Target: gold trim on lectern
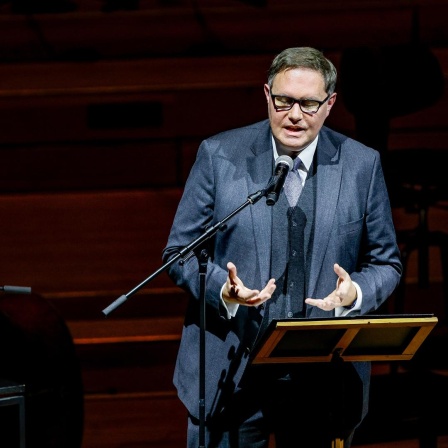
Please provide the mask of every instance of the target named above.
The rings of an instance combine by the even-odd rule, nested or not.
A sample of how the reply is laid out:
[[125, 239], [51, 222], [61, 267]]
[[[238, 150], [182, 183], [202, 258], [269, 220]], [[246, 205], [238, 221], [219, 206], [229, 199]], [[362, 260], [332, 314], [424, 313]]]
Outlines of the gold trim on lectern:
[[256, 348], [251, 363], [256, 364], [281, 363], [329, 362], [335, 354], [346, 361], [383, 361], [410, 360], [437, 323], [437, 318], [432, 315], [394, 315], [390, 316], [361, 316], [350, 318], [312, 319], [296, 319], [274, 320], [268, 328], [261, 344]]

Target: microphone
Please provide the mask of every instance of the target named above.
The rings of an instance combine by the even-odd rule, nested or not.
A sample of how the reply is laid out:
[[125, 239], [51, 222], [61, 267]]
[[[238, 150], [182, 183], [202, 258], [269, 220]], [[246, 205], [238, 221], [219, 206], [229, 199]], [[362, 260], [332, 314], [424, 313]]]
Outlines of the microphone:
[[274, 205], [277, 201], [280, 193], [282, 189], [289, 171], [293, 169], [294, 164], [292, 158], [286, 155], [282, 155], [276, 159], [274, 175], [269, 184], [273, 186], [269, 190], [266, 201], [266, 205], [270, 206]]

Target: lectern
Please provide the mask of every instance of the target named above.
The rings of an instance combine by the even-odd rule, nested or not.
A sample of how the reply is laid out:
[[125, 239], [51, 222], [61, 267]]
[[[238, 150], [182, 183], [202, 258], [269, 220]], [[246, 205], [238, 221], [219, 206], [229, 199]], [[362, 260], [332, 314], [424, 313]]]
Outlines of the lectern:
[[[423, 315], [371, 315], [337, 318], [303, 319], [289, 319], [273, 320], [269, 326], [263, 338], [253, 352], [251, 363], [257, 365], [277, 363], [300, 363], [333, 362], [338, 365], [339, 361], [391, 361], [410, 360], [437, 323], [437, 318], [433, 315], [425, 314]], [[335, 434], [330, 448], [344, 448], [344, 441], [339, 434]]]

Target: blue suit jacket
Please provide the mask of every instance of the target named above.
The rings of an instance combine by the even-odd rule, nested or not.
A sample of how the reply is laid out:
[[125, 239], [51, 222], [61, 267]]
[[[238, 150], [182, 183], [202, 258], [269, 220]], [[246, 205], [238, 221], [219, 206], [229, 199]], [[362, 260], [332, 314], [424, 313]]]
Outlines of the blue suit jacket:
[[[336, 281], [333, 265], [338, 262], [359, 285], [363, 294], [361, 314], [371, 312], [378, 308], [394, 290], [400, 280], [401, 266], [389, 201], [378, 152], [325, 127], [320, 131], [317, 149], [317, 190], [314, 240], [311, 255], [307, 297], [323, 298], [335, 289]], [[231, 261], [237, 266], [238, 274], [247, 287], [261, 290], [270, 278], [272, 209], [263, 199], [247, 207], [227, 222], [227, 228], [217, 233], [210, 246], [211, 257], [208, 264], [206, 282], [206, 416], [220, 411], [228, 398], [238, 387], [259, 327], [263, 310], [240, 306], [235, 317], [228, 320], [220, 302], [220, 291], [227, 278], [226, 262]], [[222, 220], [244, 203], [248, 196], [264, 188], [272, 174], [274, 162], [269, 121], [265, 120], [247, 127], [225, 132], [203, 141], [198, 151], [197, 158], [186, 183], [184, 193], [174, 220], [164, 255], [165, 261], [202, 234], [208, 226]], [[182, 266], [175, 262], [169, 269], [169, 274], [176, 284], [190, 292], [192, 297], [188, 308], [175, 370], [174, 380], [179, 396], [191, 414], [198, 419], [199, 375], [199, 279], [197, 257], [192, 257]], [[367, 407], [370, 368], [363, 363], [355, 363], [364, 387], [364, 414]], [[309, 317], [332, 317], [334, 313], [312, 308]]]

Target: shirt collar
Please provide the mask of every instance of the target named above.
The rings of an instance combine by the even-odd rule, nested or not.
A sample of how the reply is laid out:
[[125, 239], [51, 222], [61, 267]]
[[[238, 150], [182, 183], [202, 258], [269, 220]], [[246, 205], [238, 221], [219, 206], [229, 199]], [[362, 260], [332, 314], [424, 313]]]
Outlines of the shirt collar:
[[[310, 169], [313, 159], [317, 146], [318, 138], [318, 134], [315, 139], [305, 148], [298, 154], [307, 172]], [[274, 137], [272, 135], [272, 140], [274, 160], [276, 160], [279, 156], [277, 151], [276, 144]]]

